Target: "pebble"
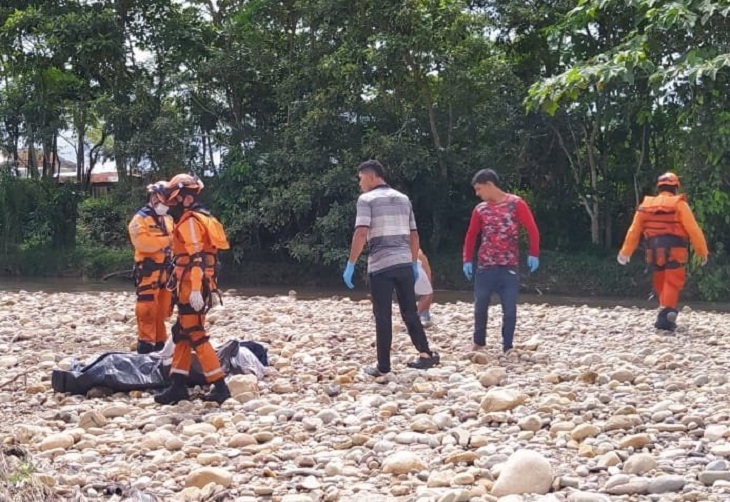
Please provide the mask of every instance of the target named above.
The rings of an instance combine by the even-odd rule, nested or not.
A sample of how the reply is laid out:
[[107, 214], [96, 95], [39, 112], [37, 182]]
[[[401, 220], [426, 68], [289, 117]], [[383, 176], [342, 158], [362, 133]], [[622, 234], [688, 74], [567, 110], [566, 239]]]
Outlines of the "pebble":
[[135, 343], [134, 291], [93, 293], [0, 293], [0, 382], [6, 382], [22, 371], [25, 377], [5, 386], [0, 393], [3, 465], [19, 466], [21, 461], [10, 452], [18, 448], [35, 467], [31, 476], [50, 491], [47, 499], [66, 499], [75, 492], [91, 499], [105, 496], [101, 486], [110, 479], [143, 497], [153, 493], [163, 500], [277, 500], [281, 502], [410, 500], [422, 502], [494, 501], [509, 502], [608, 502], [616, 500], [721, 500], [730, 490], [730, 413], [723, 397], [730, 391], [726, 370], [730, 365], [730, 325], [727, 314], [682, 310], [676, 336], [661, 335], [652, 328], [656, 311], [637, 308], [533, 305], [519, 305], [515, 349], [507, 358], [499, 358], [500, 305], [490, 307], [487, 350], [472, 356], [465, 352], [472, 321], [472, 304], [433, 304], [433, 325], [427, 329], [430, 343], [441, 355], [441, 365], [428, 371], [408, 370], [404, 364], [416, 354], [394, 310], [393, 371], [386, 379], [371, 379], [360, 370], [374, 361], [372, 310], [369, 302], [342, 298], [303, 300], [294, 295], [275, 297], [224, 295], [224, 304], [210, 311], [209, 333], [215, 345], [229, 339], [253, 340], [266, 345], [271, 365], [261, 377], [251, 374], [228, 377], [233, 398], [221, 406], [193, 399], [163, 410], [153, 402], [150, 392], [111, 393], [98, 387], [85, 396], [57, 395], [50, 386], [51, 369], [87, 363], [103, 352], [129, 350]]

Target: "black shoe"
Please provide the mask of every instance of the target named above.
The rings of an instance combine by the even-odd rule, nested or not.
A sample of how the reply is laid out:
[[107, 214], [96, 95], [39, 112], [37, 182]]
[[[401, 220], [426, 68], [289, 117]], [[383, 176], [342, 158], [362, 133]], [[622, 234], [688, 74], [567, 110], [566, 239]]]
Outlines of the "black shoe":
[[439, 364], [440, 360], [439, 354], [435, 352], [431, 352], [431, 356], [426, 358], [420, 356], [407, 363], [408, 368], [421, 369], [427, 369], [435, 366]]
[[189, 395], [184, 376], [176, 374], [172, 378], [172, 384], [164, 390], [156, 394], [154, 397], [155, 403], [166, 405], [172, 405], [184, 400], [189, 400]]
[[367, 367], [363, 369], [364, 373], [370, 376], [375, 377], [381, 377], [386, 375], [390, 372], [383, 372], [378, 369], [376, 365], [371, 367]]
[[675, 322], [678, 314], [677, 310], [670, 308], [664, 308], [659, 311], [654, 327], [657, 329], [669, 331], [673, 332], [677, 326]]
[[139, 341], [138, 340], [136, 349], [138, 354], [148, 354], [155, 351], [155, 345], [152, 343], [143, 341]]
[[666, 317], [669, 324], [673, 326], [672, 330], [676, 329], [677, 325], [676, 324], [676, 320], [678, 315], [678, 311], [670, 308], [667, 312]]
[[216, 402], [220, 404], [224, 403], [227, 399], [231, 397], [230, 391], [223, 377], [212, 384], [212, 390], [206, 394], [202, 396], [203, 401]]

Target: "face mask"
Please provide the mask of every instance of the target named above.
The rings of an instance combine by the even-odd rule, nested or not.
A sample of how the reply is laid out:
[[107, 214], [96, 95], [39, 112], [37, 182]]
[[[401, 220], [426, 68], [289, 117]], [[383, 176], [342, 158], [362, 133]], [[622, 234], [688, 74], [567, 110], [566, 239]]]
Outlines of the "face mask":
[[169, 207], [161, 203], [154, 206], [155, 213], [161, 216], [165, 216], [168, 213]]

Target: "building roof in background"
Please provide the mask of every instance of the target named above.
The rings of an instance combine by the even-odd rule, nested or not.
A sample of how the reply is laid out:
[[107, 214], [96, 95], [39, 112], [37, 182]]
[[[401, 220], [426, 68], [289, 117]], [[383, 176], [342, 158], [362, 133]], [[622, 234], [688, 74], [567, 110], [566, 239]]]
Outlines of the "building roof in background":
[[[18, 150], [18, 160], [20, 167], [28, 167], [30, 157], [28, 149]], [[59, 155], [58, 158], [61, 170], [76, 170], [76, 163], [68, 160]], [[43, 154], [42, 150], [35, 150], [36, 166], [42, 167], [43, 163]], [[51, 155], [50, 162], [55, 167], [56, 163], [53, 155]]]

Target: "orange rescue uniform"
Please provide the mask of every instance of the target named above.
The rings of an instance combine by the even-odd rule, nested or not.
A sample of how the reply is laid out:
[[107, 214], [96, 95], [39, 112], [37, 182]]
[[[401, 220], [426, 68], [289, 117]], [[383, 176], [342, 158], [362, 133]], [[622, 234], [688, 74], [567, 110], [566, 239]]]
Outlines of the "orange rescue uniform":
[[171, 292], [165, 288], [168, 278], [167, 269], [170, 263], [171, 253], [173, 222], [172, 217], [157, 215], [152, 207], [146, 205], [134, 215], [128, 227], [130, 238], [135, 250], [135, 279], [137, 299], [135, 310], [138, 328], [138, 341], [153, 344], [164, 344], [167, 338], [165, 321], [172, 313], [172, 303]]
[[638, 208], [620, 251], [621, 255], [630, 256], [635, 251], [642, 235], [646, 242], [646, 261], [653, 270], [653, 286], [662, 307], [676, 309], [680, 293], [685, 283], [685, 266], [688, 260], [688, 245], [690, 241], [696, 254], [705, 259], [709, 253], [704, 235], [697, 223], [684, 195], [676, 195], [664, 190], [656, 196], [647, 196]]
[[[191, 350], [195, 351], [207, 382], [214, 382], [224, 377], [219, 361], [205, 330], [205, 314], [212, 305], [212, 296], [218, 293], [216, 278], [217, 250], [228, 249], [229, 246], [221, 225], [208, 211], [200, 207], [186, 209], [173, 231], [173, 244], [174, 278], [177, 293], [178, 319], [172, 329], [175, 346], [170, 374], [179, 374], [188, 377], [191, 363]], [[205, 302], [205, 306], [201, 312], [196, 312], [190, 305], [190, 296], [192, 291], [200, 291]]]

